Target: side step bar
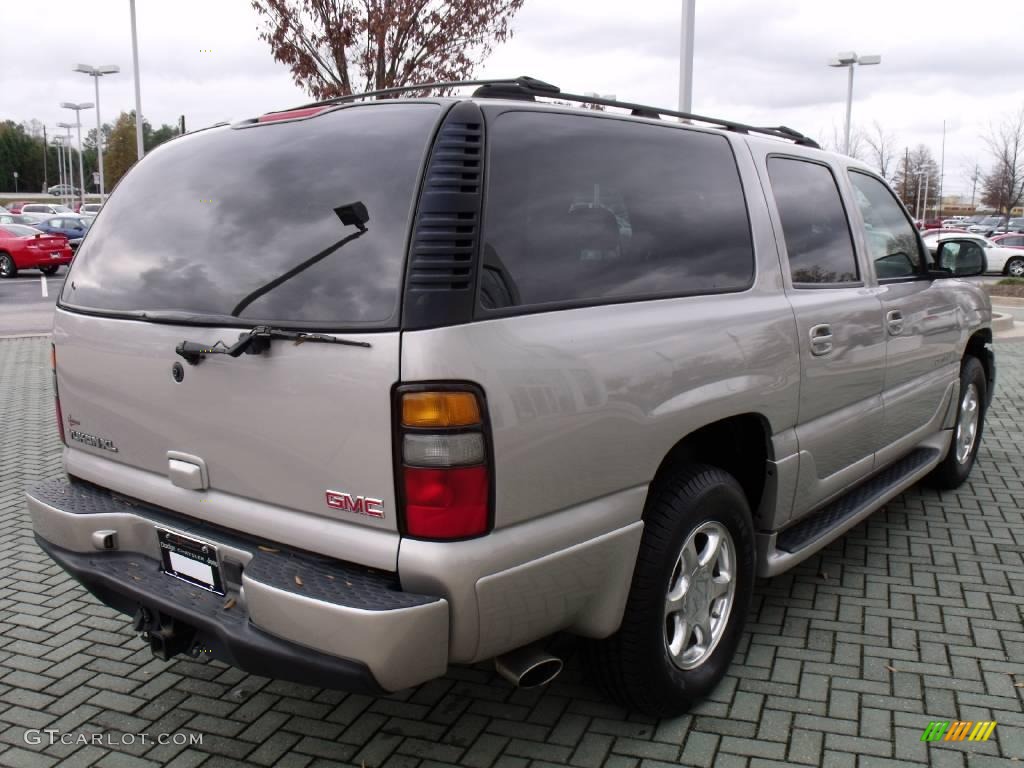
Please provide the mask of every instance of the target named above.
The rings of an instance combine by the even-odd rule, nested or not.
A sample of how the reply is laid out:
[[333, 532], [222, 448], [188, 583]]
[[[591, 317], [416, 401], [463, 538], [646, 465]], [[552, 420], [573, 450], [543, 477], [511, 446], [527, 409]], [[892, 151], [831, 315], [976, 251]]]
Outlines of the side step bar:
[[940, 461], [941, 453], [937, 448], [923, 447], [916, 449], [898, 461], [874, 475], [823, 508], [780, 532], [762, 537], [763, 547], [759, 553], [759, 577], [769, 577], [779, 574], [815, 553], [856, 525], [891, 499], [926, 475]]

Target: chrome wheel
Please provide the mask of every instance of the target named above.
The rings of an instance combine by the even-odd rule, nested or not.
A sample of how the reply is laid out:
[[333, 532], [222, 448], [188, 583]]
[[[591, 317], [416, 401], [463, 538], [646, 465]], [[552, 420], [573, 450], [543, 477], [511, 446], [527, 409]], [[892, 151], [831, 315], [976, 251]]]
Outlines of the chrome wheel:
[[724, 633], [734, 601], [736, 586], [736, 549], [728, 529], [720, 523], [708, 520], [689, 534], [676, 560], [665, 599], [665, 643], [672, 662], [682, 670], [692, 669], [703, 663], [714, 650]]
[[955, 437], [955, 453], [958, 463], [965, 464], [970, 460], [977, 436], [980, 414], [980, 405], [977, 387], [972, 383], [968, 385], [961, 400], [960, 410]]
[[1020, 277], [1024, 276], [1024, 259], [1013, 258], [1007, 266], [1007, 275], [1014, 277]]
[[14, 263], [10, 256], [6, 254], [0, 255], [0, 276], [5, 277], [11, 277], [14, 273]]

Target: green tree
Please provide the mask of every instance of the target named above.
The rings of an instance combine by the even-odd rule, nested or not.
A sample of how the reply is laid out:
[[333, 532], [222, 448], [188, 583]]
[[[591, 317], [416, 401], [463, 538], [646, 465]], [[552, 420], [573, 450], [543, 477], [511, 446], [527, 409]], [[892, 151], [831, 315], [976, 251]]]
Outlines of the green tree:
[[[107, 136], [104, 151], [104, 170], [106, 187], [108, 191], [112, 188], [137, 160], [135, 112], [121, 112], [107, 134], [105, 125], [104, 132]], [[143, 144], [147, 152], [178, 134], [176, 127], [165, 124], [155, 130], [144, 118], [143, 123]], [[91, 136], [93, 147], [95, 146], [95, 129]], [[95, 158], [95, 148], [93, 149], [93, 158]]]

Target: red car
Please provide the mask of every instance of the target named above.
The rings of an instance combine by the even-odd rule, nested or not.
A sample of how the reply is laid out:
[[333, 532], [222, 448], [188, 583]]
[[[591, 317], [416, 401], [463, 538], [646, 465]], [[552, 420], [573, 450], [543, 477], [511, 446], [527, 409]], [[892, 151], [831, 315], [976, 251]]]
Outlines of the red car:
[[1006, 247], [1018, 249], [1024, 249], [1024, 234], [1016, 233], [1009, 233], [991, 238], [992, 242], [1002, 247]]
[[5, 278], [15, 277], [19, 269], [38, 269], [47, 275], [55, 273], [59, 266], [69, 264], [72, 258], [72, 251], [65, 236], [45, 234], [29, 226], [14, 224], [0, 225], [0, 277]]
[[28, 204], [29, 201], [17, 201], [10, 203], [5, 206], [10, 213], [20, 214], [24, 205]]

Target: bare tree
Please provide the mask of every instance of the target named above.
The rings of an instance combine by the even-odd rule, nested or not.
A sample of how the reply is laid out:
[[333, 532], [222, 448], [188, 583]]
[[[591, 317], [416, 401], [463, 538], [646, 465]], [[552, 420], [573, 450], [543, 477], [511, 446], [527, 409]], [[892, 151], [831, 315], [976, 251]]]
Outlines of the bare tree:
[[921, 144], [909, 150], [899, 160], [894, 173], [893, 184], [896, 190], [900, 193], [904, 203], [915, 214], [920, 210], [922, 215], [926, 215], [938, 193], [939, 167], [930, 150], [925, 145]]
[[874, 121], [870, 132], [864, 133], [864, 142], [868, 151], [868, 163], [875, 167], [883, 178], [890, 179], [895, 170], [893, 165], [896, 140], [894, 134], [885, 130], [878, 121]]
[[833, 122], [831, 129], [831, 135], [819, 138], [818, 143], [823, 149], [840, 154], [846, 154], [850, 157], [864, 162], [868, 162], [868, 149], [864, 132], [857, 126], [851, 126], [849, 152], [847, 153], [844, 144], [843, 131]]
[[275, 59], [290, 66], [295, 83], [319, 100], [361, 91], [409, 85], [424, 82], [466, 79], [496, 44], [511, 36], [510, 20], [525, 0], [250, 0], [261, 18], [260, 37], [270, 45]]
[[990, 127], [988, 134], [984, 138], [994, 162], [991, 171], [985, 175], [982, 181], [982, 200], [985, 204], [993, 206], [999, 213], [1003, 213], [1008, 220], [1012, 209], [1020, 205], [1024, 199], [1024, 105], [1013, 115], [1009, 115], [998, 124]]

